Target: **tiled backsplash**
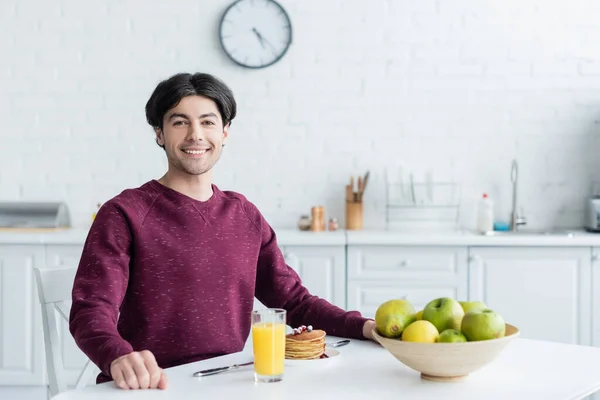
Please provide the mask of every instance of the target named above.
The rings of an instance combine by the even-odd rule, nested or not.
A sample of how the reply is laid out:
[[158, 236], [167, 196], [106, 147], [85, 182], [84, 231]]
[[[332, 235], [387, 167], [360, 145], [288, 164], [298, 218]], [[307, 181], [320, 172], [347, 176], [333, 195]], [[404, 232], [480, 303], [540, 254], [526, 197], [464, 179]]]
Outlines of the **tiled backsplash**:
[[475, 202], [484, 191], [491, 193], [500, 215], [507, 217], [511, 199], [510, 160], [517, 158], [520, 166], [519, 201], [531, 226], [580, 225], [582, 207], [592, 180], [599, 178], [600, 54], [600, 26], [597, 22], [600, 3], [589, 1], [550, 2], [539, 0], [492, 2], [424, 0], [372, 0], [367, 3], [359, 0], [281, 0], [292, 18], [294, 43], [282, 61], [264, 70], [244, 70], [228, 60], [220, 49], [216, 32], [220, 16], [230, 2], [218, 0], [157, 2], [129, 1], [82, 2], [69, 0], [28, 2], [5, 0], [0, 4], [0, 25], [5, 33], [0, 38], [0, 115], [2, 120], [0, 170], [0, 199], [66, 199], [77, 223], [87, 223], [96, 205], [124, 189], [160, 176], [166, 167], [165, 158], [144, 118], [144, 104], [158, 81], [178, 71], [202, 71], [217, 74], [233, 88], [239, 102], [239, 114], [232, 126], [229, 145], [216, 169], [217, 185], [241, 192], [255, 202], [274, 226], [290, 227], [315, 204], [322, 204], [343, 223], [344, 187], [350, 176], [372, 171], [366, 198], [365, 228], [384, 226], [383, 171], [400, 165], [420, 180], [429, 169], [435, 180], [459, 182], [462, 189], [461, 222], [472, 226]]

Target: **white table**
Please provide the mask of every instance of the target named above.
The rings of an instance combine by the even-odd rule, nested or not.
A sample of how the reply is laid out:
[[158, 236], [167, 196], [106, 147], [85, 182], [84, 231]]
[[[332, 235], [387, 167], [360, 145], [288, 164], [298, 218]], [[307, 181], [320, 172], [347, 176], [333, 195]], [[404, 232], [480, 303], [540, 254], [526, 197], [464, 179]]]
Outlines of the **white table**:
[[[419, 373], [403, 365], [382, 347], [375, 342], [353, 340], [349, 345], [339, 348], [340, 356], [309, 362], [304, 365], [286, 365], [284, 381], [278, 383], [258, 384], [254, 383], [252, 366], [215, 375], [198, 378], [191, 377], [198, 370], [250, 361], [253, 357], [248, 346], [243, 352], [167, 369], [169, 384], [167, 390], [120, 390], [110, 382], [60, 394], [52, 400], [174, 399], [178, 400], [191, 399], [281, 399], [285, 400], [302, 399], [362, 399], [391, 398], [414, 399], [500, 399], [505, 400], [528, 399], [580, 399], [600, 389], [600, 348], [588, 347], [530, 340], [519, 338], [510, 343], [495, 361], [459, 382], [443, 383], [421, 380]], [[337, 339], [328, 336], [328, 343]]]

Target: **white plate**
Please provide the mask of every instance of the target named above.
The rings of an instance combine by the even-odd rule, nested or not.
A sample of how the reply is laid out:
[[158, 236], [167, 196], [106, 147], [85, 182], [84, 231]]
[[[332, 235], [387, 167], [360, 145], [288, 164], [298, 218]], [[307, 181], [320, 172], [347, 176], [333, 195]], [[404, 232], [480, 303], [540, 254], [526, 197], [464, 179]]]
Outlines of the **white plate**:
[[335, 357], [339, 355], [340, 353], [339, 351], [331, 348], [325, 348], [325, 354], [329, 357], [327, 358], [322, 358], [307, 360], [297, 360], [285, 359], [285, 365], [305, 365], [308, 363], [312, 364], [315, 363], [322, 363], [330, 360]]

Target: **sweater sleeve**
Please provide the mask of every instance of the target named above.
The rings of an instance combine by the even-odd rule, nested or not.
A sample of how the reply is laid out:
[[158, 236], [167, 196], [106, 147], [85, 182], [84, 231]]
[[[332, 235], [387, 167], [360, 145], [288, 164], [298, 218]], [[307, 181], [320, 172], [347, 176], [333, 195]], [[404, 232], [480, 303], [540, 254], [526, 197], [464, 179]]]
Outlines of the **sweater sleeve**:
[[132, 241], [130, 228], [121, 210], [115, 205], [109, 202], [100, 209], [88, 234], [74, 282], [70, 315], [69, 329], [77, 345], [101, 370], [105, 375], [110, 377], [110, 365], [113, 360], [134, 350], [132, 346], [119, 335], [117, 328], [118, 313], [127, 288], [129, 273], [130, 248]]
[[364, 339], [362, 331], [364, 323], [369, 319], [363, 317], [358, 311], [346, 311], [317, 296], [313, 295], [304, 287], [298, 274], [290, 267], [286, 263], [277, 242], [275, 233], [261, 214], [253, 205], [248, 206], [249, 212], [255, 220], [261, 233], [261, 247], [258, 260], [256, 286], [256, 298], [268, 307], [286, 309], [288, 326], [297, 327], [303, 325], [311, 325], [316, 329], [323, 329], [328, 335], [360, 339]]

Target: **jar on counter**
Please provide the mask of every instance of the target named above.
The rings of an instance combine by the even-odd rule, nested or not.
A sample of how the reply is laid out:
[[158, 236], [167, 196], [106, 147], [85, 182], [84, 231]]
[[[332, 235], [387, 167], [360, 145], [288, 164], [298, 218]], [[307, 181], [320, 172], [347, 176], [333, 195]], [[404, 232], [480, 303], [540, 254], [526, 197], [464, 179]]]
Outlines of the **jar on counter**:
[[324, 231], [326, 226], [325, 217], [325, 210], [323, 206], [314, 206], [311, 210], [312, 219], [311, 224], [311, 231]]
[[298, 221], [298, 228], [302, 231], [306, 231], [310, 230], [311, 226], [311, 220], [309, 216], [307, 215], [301, 215]]
[[339, 224], [337, 220], [337, 218], [333, 217], [329, 219], [328, 228], [329, 231], [335, 231], [339, 228]]

